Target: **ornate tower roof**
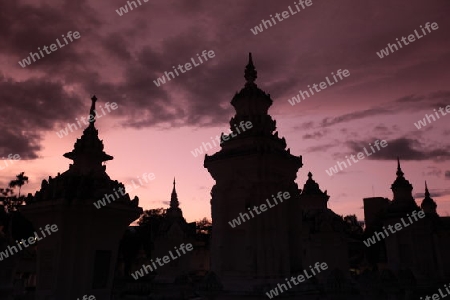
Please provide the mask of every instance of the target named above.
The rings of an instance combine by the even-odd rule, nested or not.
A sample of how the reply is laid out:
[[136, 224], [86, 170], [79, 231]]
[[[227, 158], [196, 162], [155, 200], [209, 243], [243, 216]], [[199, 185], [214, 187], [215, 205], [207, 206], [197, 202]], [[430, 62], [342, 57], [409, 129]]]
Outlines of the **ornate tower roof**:
[[174, 177], [173, 185], [173, 189], [171, 195], [170, 206], [167, 210], [166, 214], [170, 217], [183, 217], [181, 209], [179, 207], [179, 203], [176, 191], [175, 185], [176, 183]]
[[308, 174], [308, 179], [304, 185], [304, 187], [302, 193], [302, 194], [307, 195], [322, 195], [327, 196], [327, 200], [329, 197], [329, 195], [327, 195], [327, 191], [323, 192], [322, 191], [319, 187], [315, 180], [312, 179], [313, 174], [310, 172]]
[[[284, 138], [278, 136], [276, 129], [276, 121], [269, 115], [268, 111], [273, 102], [269, 94], [260, 89], [255, 82], [257, 78], [257, 71], [255, 67], [251, 53], [249, 53], [248, 60], [244, 73], [245, 83], [244, 87], [232, 97], [231, 103], [236, 112], [229, 122], [233, 137], [229, 139], [225, 140], [221, 143], [222, 150], [211, 156], [206, 155], [205, 162], [212, 161], [222, 158], [234, 156], [237, 152], [242, 153], [269, 153], [282, 156], [291, 161], [292, 167], [297, 169], [302, 167], [302, 160], [301, 156], [295, 156], [290, 154], [290, 149], [286, 149], [287, 144]], [[249, 129], [243, 130], [243, 124], [251, 124]]]
[[393, 201], [406, 200], [413, 200], [412, 194], [412, 190], [413, 188], [409, 181], [404, 178], [404, 174], [401, 168], [399, 158], [397, 158], [397, 171], [396, 173], [397, 177], [396, 179], [391, 186], [391, 188], [394, 194], [394, 198]]
[[[51, 201], [63, 201], [70, 204], [79, 203], [83, 203], [93, 207], [99, 205], [96, 201], [103, 198], [105, 202], [105, 195], [110, 195], [108, 202], [120, 203], [127, 206], [138, 207], [139, 199], [136, 195], [131, 201], [129, 194], [125, 192], [125, 186], [120, 182], [111, 179], [106, 172], [106, 166], [102, 165], [103, 162], [114, 159], [103, 151], [104, 146], [103, 141], [98, 138], [98, 131], [95, 127], [96, 115], [95, 104], [97, 100], [95, 94], [91, 99], [90, 115], [88, 118], [89, 124], [84, 130], [82, 136], [75, 141], [74, 149], [70, 152], [64, 154], [63, 156], [74, 161], [69, 165], [69, 169], [63, 173], [58, 175], [54, 178], [51, 177], [47, 180], [42, 180], [41, 189], [37, 192], [32, 202]], [[115, 200], [110, 200], [112, 196]]]
[[257, 85], [253, 82], [256, 80], [257, 76], [257, 72], [252, 59], [252, 55], [253, 54], [249, 53], [249, 61], [245, 69], [245, 73], [244, 77], [246, 80], [246, 86], [248, 85], [252, 85], [256, 86]]
[[177, 196], [175, 185], [175, 179], [174, 177], [173, 185], [173, 189], [172, 191], [170, 204], [170, 208], [178, 208], [179, 206], [179, 202]]
[[300, 198], [301, 207], [306, 211], [319, 209], [322, 210], [327, 209], [327, 203], [330, 197], [327, 193], [327, 191], [322, 191], [319, 187], [318, 183], [312, 179], [312, 174], [310, 171], [308, 174], [308, 179], [304, 185], [303, 189], [301, 193]]
[[89, 125], [83, 132], [83, 135], [76, 142], [72, 151], [64, 154], [63, 156], [74, 161], [70, 166], [68, 173], [75, 173], [79, 175], [92, 174], [96, 176], [102, 176], [106, 175], [105, 170], [106, 167], [101, 164], [105, 161], [111, 160], [114, 158], [103, 151], [104, 146], [103, 141], [98, 138], [98, 131], [94, 126], [96, 113], [95, 108], [96, 97], [95, 95], [91, 98], [92, 102], [90, 110]]
[[[267, 135], [272, 133], [276, 128], [276, 122], [268, 114], [268, 110], [273, 102], [269, 94], [267, 94], [258, 87], [255, 82], [257, 76], [257, 72], [253, 62], [251, 53], [249, 53], [249, 61], [245, 68], [244, 79], [245, 77], [246, 82], [243, 88], [237, 93], [235, 95], [231, 101], [231, 103], [234, 107], [236, 111], [236, 115], [230, 120], [230, 128], [233, 132], [237, 132], [233, 125], [238, 125], [243, 116], [257, 116], [262, 120], [257, 123], [253, 124], [252, 132], [263, 132]], [[253, 123], [257, 120], [249, 120]]]
[[421, 207], [426, 214], [432, 213], [433, 214], [437, 214], [436, 210], [437, 206], [436, 202], [430, 197], [430, 193], [429, 193], [426, 181], [425, 182], [425, 198], [422, 200]]
[[410, 182], [404, 178], [404, 174], [401, 168], [399, 158], [397, 158], [397, 170], [396, 174], [397, 176], [395, 180], [391, 186], [393, 193], [393, 201], [389, 205], [387, 209], [388, 216], [394, 217], [408, 213], [414, 210], [420, 209], [417, 205], [412, 195], [412, 190], [413, 188]]

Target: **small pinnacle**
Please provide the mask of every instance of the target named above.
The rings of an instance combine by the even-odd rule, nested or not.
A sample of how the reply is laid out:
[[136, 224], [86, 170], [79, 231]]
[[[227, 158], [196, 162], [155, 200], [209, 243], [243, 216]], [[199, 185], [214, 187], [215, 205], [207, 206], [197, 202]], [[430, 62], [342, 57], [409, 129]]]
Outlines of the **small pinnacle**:
[[399, 176], [403, 176], [404, 174], [401, 169], [399, 157], [397, 157], [398, 166], [397, 169], [396, 175]]
[[245, 78], [247, 82], [246, 84], [253, 84], [257, 77], [257, 72], [253, 63], [252, 56], [251, 52], [250, 54], [249, 52], [249, 61], [245, 69], [245, 74], [244, 78]]
[[427, 186], [427, 182], [425, 180], [425, 197], [428, 197], [426, 198], [430, 197], [430, 194]]
[[97, 98], [94, 94], [92, 98], [91, 97], [92, 102], [90, 110], [90, 115], [94, 116], [94, 118], [89, 118], [89, 124], [90, 122], [89, 126], [94, 126], [95, 120], [96, 122], [95, 105], [96, 100], [97, 102]]

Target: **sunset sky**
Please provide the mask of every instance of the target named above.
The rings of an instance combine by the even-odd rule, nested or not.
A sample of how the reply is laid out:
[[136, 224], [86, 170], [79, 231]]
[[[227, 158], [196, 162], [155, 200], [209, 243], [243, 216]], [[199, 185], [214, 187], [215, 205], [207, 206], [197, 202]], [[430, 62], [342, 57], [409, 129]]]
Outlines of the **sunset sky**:
[[[354, 214], [363, 219], [362, 198], [376, 196], [392, 198], [390, 187], [395, 179], [396, 157], [400, 157], [405, 176], [414, 186], [413, 193], [419, 205], [423, 197], [425, 179], [442, 216], [450, 215], [450, 116], [443, 116], [418, 130], [414, 124], [441, 107], [450, 106], [450, 2], [446, 0], [420, 1], [416, 0], [312, 1], [312, 5], [256, 35], [250, 29], [295, 5], [293, 0], [262, 1], [150, 0], [120, 16], [116, 11], [128, 3], [123, 0], [99, 1], [3, 0], [0, 9], [0, 89], [1, 113], [0, 157], [18, 153], [22, 159], [0, 171], [1, 188], [23, 170], [31, 182], [22, 188], [22, 193], [36, 193], [42, 180], [68, 169], [70, 161], [61, 155], [72, 150], [82, 128], [60, 139], [55, 133], [82, 116], [87, 117], [93, 93], [98, 97], [97, 106], [103, 106], [107, 102], [116, 102], [118, 107], [95, 122], [108, 154], [115, 158], [106, 164], [109, 176], [126, 184], [144, 173], [155, 173], [155, 180], [129, 193], [133, 197], [137, 194], [144, 209], [167, 207], [175, 175], [178, 195], [184, 215], [189, 222], [210, 216], [210, 191], [215, 182], [203, 166], [204, 156], [194, 157], [191, 151], [223, 132], [229, 132], [229, 121], [235, 112], [229, 101], [244, 85], [244, 69], [251, 51], [258, 74], [257, 85], [271, 96], [274, 102], [269, 112], [276, 121], [279, 135], [285, 138], [292, 154], [302, 156], [304, 166], [298, 172], [296, 182], [302, 189], [310, 170], [322, 190], [329, 190], [329, 208], [342, 215]], [[348, 69], [351, 75], [292, 107], [287, 101], [311, 84], [318, 84], [339, 69]], [[388, 146], [331, 177], [325, 171], [351, 154], [355, 155], [377, 139], [387, 141]], [[213, 50], [216, 56], [158, 87], [152, 82], [176, 65], [189, 63], [205, 50]], [[22, 69], [18, 62], [45, 45], [49, 46], [70, 31], [80, 33], [80, 37]], [[381, 59], [376, 53], [419, 29], [428, 22], [436, 22], [439, 28]], [[217, 147], [207, 154], [219, 151]]]

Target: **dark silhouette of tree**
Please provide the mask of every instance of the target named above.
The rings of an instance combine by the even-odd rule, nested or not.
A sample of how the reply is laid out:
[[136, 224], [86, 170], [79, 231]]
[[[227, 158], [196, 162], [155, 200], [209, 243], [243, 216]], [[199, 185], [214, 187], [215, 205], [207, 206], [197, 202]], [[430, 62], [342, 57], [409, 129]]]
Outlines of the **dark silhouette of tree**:
[[348, 243], [348, 252], [349, 264], [351, 271], [351, 276], [356, 278], [357, 274], [355, 270], [359, 269], [360, 266], [363, 261], [365, 256], [366, 248], [362, 242], [364, 235], [364, 231], [360, 221], [358, 221], [356, 215], [346, 215], [343, 219], [345, 226], [345, 230], [349, 236]]
[[159, 208], [155, 209], [145, 210], [141, 216], [140, 217], [138, 221], [139, 226], [150, 226], [154, 227], [155, 225], [159, 225], [160, 223], [164, 218], [166, 211], [166, 209], [162, 208]]
[[363, 228], [360, 223], [357, 219], [356, 215], [348, 215], [343, 218], [343, 219], [347, 226], [347, 231], [353, 236], [362, 236], [363, 232], [364, 232]]
[[21, 205], [20, 204], [17, 198], [12, 195], [13, 193], [13, 189], [7, 188], [0, 188], [0, 194], [2, 194], [1, 198], [3, 202], [4, 207], [8, 213], [9, 212], [16, 210], [17, 206]]
[[0, 188], [0, 194], [4, 195], [2, 196], [4, 197], [8, 197], [9, 194], [10, 196], [13, 192], [13, 190], [9, 188]]
[[13, 189], [18, 186], [19, 188], [18, 198], [20, 198], [21, 187], [26, 183], [28, 183], [28, 177], [24, 175], [24, 172], [19, 173], [21, 174], [16, 175], [16, 179], [11, 181], [10, 182], [8, 187]]
[[[1, 237], [1, 232], [5, 233], [4, 228], [7, 226], [9, 218], [8, 220], [8, 216], [9, 217], [5, 209], [1, 206], [0, 207], [0, 235]], [[5, 203], [4, 204], [5, 206]]]
[[125, 276], [129, 276], [131, 269], [132, 264], [138, 253], [140, 248], [144, 247], [145, 250], [146, 239], [147, 237], [143, 234], [136, 228], [131, 229], [129, 228], [125, 233], [121, 240], [119, 244], [119, 252], [121, 253], [124, 264], [124, 272]]
[[23, 201], [16, 196], [13, 196], [13, 188], [17, 186], [21, 187], [26, 182], [28, 182], [28, 177], [24, 176], [24, 172], [23, 172], [16, 176], [16, 180], [12, 180], [9, 184], [9, 188], [0, 188], [1, 200], [2, 198], [4, 208], [0, 213], [0, 230], [4, 233], [6, 237], [12, 241], [23, 239], [28, 239], [29, 237], [34, 235], [34, 229], [32, 223], [19, 212], [17, 208], [22, 205]]
[[212, 226], [212, 222], [205, 217], [204, 218], [198, 221], [196, 221], [196, 233], [199, 234], [205, 234], [209, 235], [211, 232]]
[[167, 209], [161, 208], [146, 210], [140, 217], [138, 221], [139, 226], [138, 229], [139, 234], [144, 238], [142, 241], [145, 250], [148, 256], [150, 256], [152, 251], [154, 248], [154, 242], [155, 238], [158, 234], [158, 231], [163, 221], [164, 221]]

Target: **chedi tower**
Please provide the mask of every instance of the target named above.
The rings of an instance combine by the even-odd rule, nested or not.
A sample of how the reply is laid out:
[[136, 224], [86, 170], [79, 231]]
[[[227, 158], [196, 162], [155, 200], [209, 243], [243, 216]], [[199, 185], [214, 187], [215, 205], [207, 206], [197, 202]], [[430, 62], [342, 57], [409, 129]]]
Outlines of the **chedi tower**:
[[[258, 286], [274, 283], [285, 277], [302, 269], [300, 233], [302, 221], [298, 187], [294, 181], [302, 164], [301, 156], [291, 155], [284, 138], [279, 138], [276, 129], [276, 123], [267, 112], [273, 102], [270, 96], [256, 86], [257, 73], [250, 53], [248, 65], [245, 70], [246, 85], [233, 98], [231, 102], [237, 113], [230, 119], [230, 128], [235, 136], [223, 142], [220, 151], [211, 156], [205, 155], [204, 165], [216, 182], [211, 191], [211, 204], [213, 225], [211, 253], [212, 253], [211, 267], [223, 284], [225, 290], [253, 290]], [[252, 209], [273, 200], [280, 193], [288, 192], [291, 197], [258, 214]], [[238, 129], [239, 124], [250, 121], [252, 125], [251, 129], [244, 131]], [[230, 227], [230, 221], [244, 215], [239, 226]]]
[[[43, 228], [48, 224], [56, 224], [59, 231], [39, 241], [37, 249], [37, 282], [35, 300], [52, 299], [75, 299], [80, 298], [84, 295], [93, 295], [98, 300], [109, 300], [111, 296], [111, 291], [116, 263], [119, 241], [129, 224], [138, 218], [142, 211], [138, 204], [138, 197], [131, 200], [128, 194], [120, 195], [115, 192], [125, 188], [123, 184], [110, 178], [105, 171], [106, 167], [102, 163], [114, 158], [103, 151], [103, 143], [98, 137], [98, 132], [94, 125], [96, 118], [92, 118], [82, 136], [76, 142], [72, 151], [63, 155], [73, 161], [68, 170], [61, 174], [42, 181], [41, 188], [35, 195], [30, 203], [20, 209], [33, 224], [35, 228]], [[119, 195], [117, 199], [103, 207], [96, 208], [93, 204], [106, 194], [114, 194]], [[95, 116], [95, 103], [97, 98], [93, 96], [90, 114]]]

